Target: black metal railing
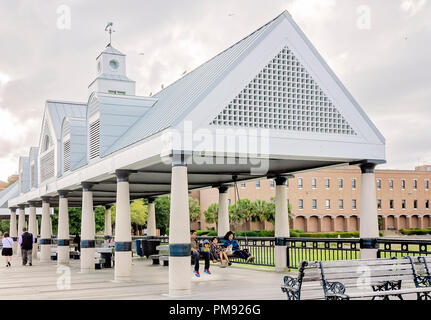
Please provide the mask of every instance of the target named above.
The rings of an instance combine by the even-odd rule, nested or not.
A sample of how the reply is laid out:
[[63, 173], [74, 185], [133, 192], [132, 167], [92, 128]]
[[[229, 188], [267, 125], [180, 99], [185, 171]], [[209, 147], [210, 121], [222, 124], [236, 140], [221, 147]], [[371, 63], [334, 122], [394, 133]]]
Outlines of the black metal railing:
[[301, 261], [316, 261], [339, 260], [348, 260], [359, 259], [360, 255], [360, 248], [359, 239], [351, 238], [353, 239], [331, 239], [323, 238], [325, 239], [311, 238], [285, 238], [284, 240], [287, 245], [287, 266], [292, 269], [297, 269]]
[[[255, 258], [251, 261], [247, 262], [246, 260], [236, 257], [230, 257], [229, 260], [234, 263], [261, 266], [274, 267], [274, 256], [275, 238], [269, 237], [236, 237], [235, 239], [238, 243], [241, 250], [245, 249]], [[212, 237], [197, 237], [197, 239], [201, 244], [203, 240], [209, 240], [211, 243]]]
[[391, 239], [379, 238], [377, 241], [379, 245], [378, 258], [393, 258], [391, 257], [400, 258], [406, 256], [431, 256], [431, 240], [421, 240], [417, 239], [413, 240], [401, 239]]
[[[344, 239], [312, 238], [284, 238], [282, 239], [287, 248], [287, 266], [291, 269], [297, 269], [301, 261], [355, 260], [360, 258], [360, 240], [356, 238]], [[233, 263], [270, 267], [275, 267], [275, 246], [276, 240], [281, 241], [273, 237], [235, 237], [241, 249], [247, 249], [254, 258], [253, 262], [247, 262], [246, 260], [235, 257], [229, 258]], [[400, 258], [406, 256], [431, 256], [431, 240], [409, 239], [396, 239], [378, 238], [379, 248], [377, 252], [378, 258], [389, 258], [393, 257]], [[169, 236], [163, 236], [151, 237], [147, 236], [132, 236], [132, 249], [136, 251], [136, 240], [152, 239], [156, 240], [160, 240], [160, 243], [165, 245], [169, 243]], [[104, 241], [104, 236], [96, 236], [96, 246], [102, 246]], [[213, 237], [197, 237], [197, 240], [201, 243], [205, 240], [211, 241]]]

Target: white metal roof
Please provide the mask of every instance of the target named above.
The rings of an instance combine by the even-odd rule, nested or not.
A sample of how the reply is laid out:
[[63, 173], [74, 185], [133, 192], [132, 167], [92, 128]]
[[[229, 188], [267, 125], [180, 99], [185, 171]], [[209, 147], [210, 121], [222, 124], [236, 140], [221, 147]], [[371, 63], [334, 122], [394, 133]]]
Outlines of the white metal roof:
[[64, 117], [81, 118], [86, 118], [86, 113], [87, 105], [86, 103], [72, 102], [68, 102], [48, 100], [46, 103], [47, 111], [49, 112], [52, 123], [53, 128], [57, 139], [61, 139], [61, 127]]

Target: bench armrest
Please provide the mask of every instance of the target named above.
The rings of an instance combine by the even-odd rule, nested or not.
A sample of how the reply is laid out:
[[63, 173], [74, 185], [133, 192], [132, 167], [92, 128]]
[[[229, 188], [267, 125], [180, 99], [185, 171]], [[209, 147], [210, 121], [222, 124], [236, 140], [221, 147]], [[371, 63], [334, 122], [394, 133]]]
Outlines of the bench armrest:
[[285, 276], [284, 279], [284, 283], [281, 287], [282, 292], [286, 293], [287, 295], [288, 300], [300, 300], [300, 282], [296, 279], [290, 276]]
[[290, 276], [285, 276], [284, 279], [284, 283], [283, 288], [289, 289], [292, 290], [298, 290], [299, 288], [299, 284], [298, 280]]
[[342, 296], [349, 297], [345, 295], [345, 293], [346, 289], [343, 283], [339, 282], [333, 282], [323, 281], [325, 282], [321, 285], [324, 287], [325, 295], [326, 296]]
[[416, 284], [416, 287], [431, 287], [431, 276], [427, 276], [428, 275], [424, 276], [417, 276], [415, 280]]

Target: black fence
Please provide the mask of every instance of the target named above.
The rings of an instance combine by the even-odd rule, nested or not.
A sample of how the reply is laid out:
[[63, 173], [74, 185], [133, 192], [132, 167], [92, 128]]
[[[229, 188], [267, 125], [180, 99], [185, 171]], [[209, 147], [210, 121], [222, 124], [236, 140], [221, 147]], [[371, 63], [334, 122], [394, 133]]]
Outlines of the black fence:
[[301, 261], [317, 261], [340, 260], [348, 260], [359, 259], [360, 255], [360, 246], [359, 239], [333, 239], [291, 238], [285, 238], [287, 245], [287, 266], [292, 269], [297, 269]]
[[423, 240], [391, 239], [379, 238], [378, 241], [379, 245], [378, 256], [380, 258], [391, 258], [393, 257], [398, 258], [409, 255], [410, 256], [427, 256], [431, 255], [431, 240]]
[[[284, 238], [283, 240], [287, 247], [287, 266], [291, 269], [297, 269], [301, 261], [307, 260], [312, 261], [345, 260], [349, 260], [360, 259], [360, 240], [356, 238], [344, 239], [312, 238]], [[238, 258], [229, 258], [233, 263], [269, 267], [275, 267], [275, 248], [276, 238], [272, 237], [235, 237], [241, 249], [247, 249], [254, 258], [251, 262]], [[431, 256], [431, 240], [409, 239], [396, 239], [378, 238], [379, 248], [377, 252], [378, 258], [389, 258], [393, 257], [400, 258], [406, 256]], [[160, 244], [168, 245], [169, 241], [169, 236], [156, 237], [138, 236], [132, 238], [132, 249], [136, 252], [136, 240], [151, 239], [160, 240]], [[102, 245], [104, 241], [104, 236], [96, 236], [96, 246]], [[202, 243], [204, 239], [211, 241], [213, 237], [197, 237], [198, 242]]]

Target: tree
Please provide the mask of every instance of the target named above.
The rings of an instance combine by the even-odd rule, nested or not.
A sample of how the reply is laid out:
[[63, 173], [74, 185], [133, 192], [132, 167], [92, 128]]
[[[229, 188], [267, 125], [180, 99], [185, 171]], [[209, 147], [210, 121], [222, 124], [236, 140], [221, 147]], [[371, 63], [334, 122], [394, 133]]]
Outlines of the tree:
[[189, 197], [189, 206], [190, 222], [196, 222], [200, 220], [201, 215], [201, 211], [200, 206], [198, 200], [195, 199], [191, 197]]
[[231, 222], [234, 223], [234, 224], [237, 229], [238, 224], [245, 221], [250, 221], [250, 220], [253, 216], [253, 212], [251, 202], [249, 199], [241, 199], [234, 204], [229, 206], [229, 217]]
[[205, 221], [210, 224], [214, 223], [218, 223], [218, 214], [219, 208], [218, 203], [214, 203], [210, 205], [206, 211], [204, 211]]
[[263, 200], [256, 200], [256, 201], [252, 203], [253, 210], [254, 214], [253, 220], [254, 222], [258, 221], [261, 222], [275, 220], [275, 206], [273, 203], [269, 203]]
[[10, 220], [0, 220], [0, 231], [3, 235], [5, 232], [9, 232], [10, 226]]
[[[144, 200], [135, 200], [130, 204], [131, 224], [132, 227], [134, 231], [134, 234], [136, 234], [138, 230], [142, 230], [147, 221], [148, 213], [148, 207], [145, 203]], [[116, 211], [116, 205], [113, 205], [111, 209], [111, 220], [114, 224], [115, 221]]]
[[164, 197], [160, 197], [155, 200], [155, 208], [156, 224], [156, 228], [160, 230], [160, 234], [163, 235], [167, 233], [167, 229], [169, 226], [170, 204], [170, 197], [168, 196], [162, 196]]
[[143, 226], [146, 224], [148, 216], [148, 207], [149, 206], [145, 205], [144, 200], [137, 200], [133, 202], [132, 203], [130, 207], [131, 213], [131, 222], [135, 232], [135, 235], [137, 230], [142, 230]]

